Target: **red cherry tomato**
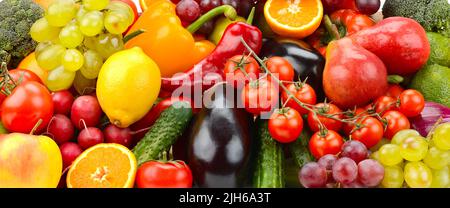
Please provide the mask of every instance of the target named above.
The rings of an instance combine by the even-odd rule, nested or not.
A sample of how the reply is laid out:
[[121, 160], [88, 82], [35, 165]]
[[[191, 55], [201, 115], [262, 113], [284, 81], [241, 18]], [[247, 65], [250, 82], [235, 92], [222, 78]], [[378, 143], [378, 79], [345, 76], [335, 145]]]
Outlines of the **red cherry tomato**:
[[43, 122], [36, 128], [36, 132], [40, 132], [46, 127], [53, 115], [53, 103], [52, 98], [47, 88], [38, 82], [34, 81], [29, 81], [16, 87], [8, 97], [4, 101], [1, 108], [2, 108], [1, 117], [3, 125], [11, 132], [30, 133], [35, 126], [40, 119]]
[[277, 104], [279, 97], [278, 88], [276, 88], [274, 84], [266, 79], [261, 79], [263, 80], [258, 80], [252, 81], [243, 88], [242, 91], [241, 98], [246, 110], [251, 113], [255, 115], [259, 115], [263, 112], [269, 112]]
[[268, 123], [269, 132], [272, 137], [276, 140], [281, 143], [289, 143], [295, 141], [300, 135], [302, 131], [303, 127], [303, 120], [300, 114], [295, 110], [291, 108], [286, 108], [284, 109], [276, 110], [271, 116]]
[[375, 25], [375, 23], [369, 16], [362, 14], [356, 14], [349, 22], [348, 20], [347, 29], [347, 34], [350, 35], [355, 33], [361, 30], [371, 27]]
[[[359, 122], [363, 116], [369, 115], [366, 109], [362, 108], [357, 108], [356, 110], [352, 111], [353, 112], [349, 115], [344, 116], [348, 119], [357, 117], [360, 119], [356, 119], [355, 122]], [[348, 122], [344, 123], [342, 128], [345, 135], [349, 136], [354, 127], [355, 126], [351, 123], [346, 123]]]
[[[249, 82], [249, 80], [254, 80], [258, 78], [261, 71], [259, 66], [257, 62], [254, 58], [246, 56], [241, 55], [237, 55], [228, 60], [225, 65], [224, 72], [227, 82], [232, 83], [233, 86], [237, 88], [242, 88], [245, 84]], [[243, 71], [247, 72], [245, 75]]]
[[400, 102], [399, 111], [409, 118], [417, 116], [422, 112], [425, 106], [425, 100], [422, 94], [416, 90], [408, 89], [401, 93], [399, 97]]
[[395, 99], [397, 99], [404, 90], [400, 85], [396, 84], [390, 84], [388, 89], [386, 93], [384, 94], [387, 96], [391, 97]]
[[358, 141], [362, 142], [367, 148], [370, 148], [376, 145], [383, 137], [384, 129], [382, 123], [376, 119], [372, 117], [367, 117], [353, 129], [353, 133], [351, 133], [351, 138]]
[[397, 109], [396, 105], [396, 101], [394, 98], [387, 96], [382, 96], [375, 100], [374, 105], [374, 109], [376, 113], [383, 114], [383, 113], [391, 110], [395, 110]]
[[[342, 122], [340, 121], [325, 117], [317, 114], [317, 117], [315, 117], [313, 112], [309, 112], [308, 115], [308, 123], [312, 131], [316, 132], [320, 130], [319, 120], [328, 130], [332, 130], [338, 132], [342, 127]], [[319, 112], [330, 115], [335, 118], [340, 119], [344, 118], [343, 117], [342, 112], [336, 105], [330, 103], [324, 104], [326, 103], [319, 103], [314, 106], [314, 109]]]
[[387, 120], [387, 127], [384, 134], [385, 138], [390, 139], [398, 132], [405, 129], [410, 129], [410, 123], [408, 119], [405, 115], [400, 112], [396, 111], [387, 111], [382, 117], [386, 122]]
[[[291, 94], [297, 98], [297, 99], [303, 103], [307, 104], [312, 105], [316, 104], [317, 97], [315, 92], [313, 88], [308, 84], [298, 84], [295, 83], [287, 85], [287, 88]], [[291, 98], [287, 103], [286, 106], [290, 107], [296, 110], [301, 114], [307, 114], [309, 111], [300, 106], [296, 101]], [[283, 104], [289, 98], [289, 94], [285, 91], [282, 92], [282, 96]]]
[[275, 76], [277, 76], [279, 80], [284, 81], [293, 81], [295, 72], [291, 64], [284, 58], [275, 56], [270, 58], [266, 61], [266, 63], [267, 69]]
[[10, 75], [16, 83], [17, 85], [21, 85], [19, 84], [24, 83], [30, 81], [34, 81], [38, 82], [42, 84], [42, 80], [33, 72], [29, 70], [23, 69], [13, 69], [15, 70], [10, 70], [9, 73]]
[[332, 154], [334, 155], [340, 152], [343, 144], [344, 144], [343, 138], [336, 132], [332, 130], [328, 130], [324, 136], [321, 132], [316, 132], [311, 138], [309, 142], [309, 149], [312, 155], [317, 159], [318, 159], [327, 154]]
[[189, 167], [182, 161], [161, 162], [157, 161], [150, 161], [141, 165], [137, 171], [136, 176], [136, 183], [138, 188], [191, 188], [193, 181], [192, 173]]

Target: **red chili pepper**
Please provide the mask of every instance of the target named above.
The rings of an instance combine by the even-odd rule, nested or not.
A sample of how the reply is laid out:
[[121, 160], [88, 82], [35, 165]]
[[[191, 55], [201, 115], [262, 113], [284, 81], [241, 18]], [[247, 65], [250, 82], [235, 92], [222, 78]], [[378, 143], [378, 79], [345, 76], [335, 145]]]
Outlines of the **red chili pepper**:
[[224, 75], [223, 71], [226, 61], [236, 55], [241, 55], [247, 52], [246, 48], [241, 41], [241, 38], [258, 54], [262, 46], [262, 32], [256, 27], [246, 23], [241, 22], [237, 22], [229, 25], [225, 31], [222, 38], [213, 52], [207, 57], [194, 66], [194, 67], [182, 74], [175, 75], [170, 78], [162, 78], [162, 89], [168, 91], [173, 91], [182, 87], [191, 90], [198, 87], [202, 87], [202, 91], [207, 90], [219, 81], [224, 81]]

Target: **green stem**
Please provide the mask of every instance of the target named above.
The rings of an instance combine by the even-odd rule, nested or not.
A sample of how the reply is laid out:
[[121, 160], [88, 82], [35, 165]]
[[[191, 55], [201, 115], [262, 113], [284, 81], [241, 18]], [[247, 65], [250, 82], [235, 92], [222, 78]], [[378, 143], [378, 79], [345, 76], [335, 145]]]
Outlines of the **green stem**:
[[332, 36], [334, 40], [339, 40], [341, 38], [338, 30], [335, 24], [334, 25], [328, 15], [325, 15], [323, 21], [324, 19], [324, 24], [326, 29], [331, 36]]
[[136, 37], [145, 32], [147, 32], [143, 29], [138, 29], [140, 30], [137, 30], [125, 36], [123, 39], [124, 44], [128, 42], [130, 40]]
[[248, 17], [246, 22], [248, 23], [246, 24], [252, 25], [254, 19], [255, 11], [255, 7], [252, 7], [252, 9]]
[[201, 28], [201, 26], [210, 20], [211, 20], [217, 16], [223, 14], [229, 19], [233, 21], [237, 18], [237, 12], [232, 6], [228, 5], [222, 5], [211, 10], [205, 14], [203, 15], [194, 22], [191, 24], [186, 28], [190, 33], [194, 34], [197, 30]]
[[389, 75], [388, 78], [388, 82], [392, 84], [399, 84], [403, 82], [404, 81], [404, 77], [403, 77], [399, 75]]

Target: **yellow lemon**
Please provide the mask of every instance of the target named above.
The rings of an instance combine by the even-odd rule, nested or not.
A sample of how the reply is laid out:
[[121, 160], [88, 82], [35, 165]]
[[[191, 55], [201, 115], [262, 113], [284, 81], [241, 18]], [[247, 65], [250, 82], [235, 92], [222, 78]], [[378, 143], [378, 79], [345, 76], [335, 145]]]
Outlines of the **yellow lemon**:
[[106, 60], [100, 71], [97, 82], [97, 97], [102, 108], [112, 123], [118, 127], [125, 128], [144, 117], [146, 113], [150, 110], [159, 93], [161, 85], [161, 76], [159, 68], [156, 63], [143, 52], [141, 48], [135, 47], [133, 48], [121, 51], [114, 54]]

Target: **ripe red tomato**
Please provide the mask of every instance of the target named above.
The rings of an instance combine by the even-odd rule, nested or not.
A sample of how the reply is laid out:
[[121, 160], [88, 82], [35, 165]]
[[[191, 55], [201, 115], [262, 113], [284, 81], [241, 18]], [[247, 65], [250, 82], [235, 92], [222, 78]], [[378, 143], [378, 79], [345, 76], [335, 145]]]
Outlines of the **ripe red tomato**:
[[[245, 84], [249, 82], [249, 80], [254, 80], [258, 78], [261, 71], [259, 66], [256, 60], [252, 57], [245, 56], [241, 55], [236, 55], [227, 61], [225, 65], [224, 72], [225, 77], [227, 82], [232, 84], [235, 88], [242, 88]], [[245, 75], [243, 71], [247, 72]]]
[[16, 87], [8, 97], [4, 101], [1, 107], [1, 117], [3, 125], [11, 132], [30, 133], [41, 118], [43, 122], [36, 128], [36, 132], [39, 132], [46, 127], [53, 115], [53, 103], [52, 98], [47, 88], [41, 84], [35, 81], [29, 81]]
[[368, 148], [370, 148], [376, 145], [383, 137], [384, 129], [382, 123], [376, 119], [372, 117], [367, 117], [358, 125], [354, 127], [353, 132], [351, 135], [351, 139], [359, 141], [361, 142]]
[[[329, 130], [332, 130], [338, 132], [342, 127], [342, 122], [331, 118], [327, 118], [323, 116], [317, 114], [317, 115], [316, 119], [313, 112], [309, 112], [308, 115], [308, 123], [312, 131], [316, 132], [320, 130], [319, 121]], [[334, 118], [341, 119], [343, 118], [342, 112], [336, 105], [329, 103], [320, 103], [313, 106], [316, 111], [330, 115]]]
[[375, 105], [374, 109], [376, 113], [383, 114], [383, 113], [391, 110], [395, 110], [397, 109], [396, 105], [396, 101], [394, 98], [387, 96], [382, 96], [375, 100], [374, 105]]
[[9, 73], [12, 78], [16, 83], [16, 85], [21, 85], [19, 84], [24, 83], [30, 81], [34, 81], [38, 82], [42, 84], [42, 80], [33, 72], [29, 70], [23, 69], [13, 69], [15, 70], [10, 70]]
[[141, 165], [137, 171], [136, 176], [136, 183], [138, 188], [191, 188], [193, 180], [192, 173], [189, 167], [182, 161], [174, 161], [166, 162], [154, 161], [150, 161]]
[[396, 84], [390, 84], [388, 89], [386, 93], [384, 94], [387, 96], [389, 96], [395, 99], [397, 99], [404, 90], [400, 85]]
[[[315, 92], [313, 88], [308, 84], [304, 83], [296, 84], [298, 83], [295, 83], [287, 85], [287, 88], [291, 94], [297, 98], [297, 99], [303, 103], [307, 104], [312, 105], [316, 104], [317, 97]], [[286, 106], [290, 107], [296, 110], [301, 114], [307, 114], [309, 111], [300, 106], [296, 101], [291, 98], [287, 103]], [[282, 92], [282, 96], [283, 104], [289, 98], [289, 94], [285, 91]]]
[[268, 123], [269, 132], [272, 137], [276, 140], [281, 143], [289, 143], [295, 141], [300, 135], [302, 131], [303, 127], [303, 120], [300, 114], [295, 110], [291, 108], [280, 109], [275, 111], [271, 116]]
[[350, 35], [355, 33], [361, 30], [371, 27], [376, 24], [369, 16], [362, 14], [355, 14], [357, 15], [353, 16], [346, 26], [347, 26], [347, 34]]
[[321, 132], [316, 132], [311, 138], [309, 142], [309, 148], [312, 155], [317, 159], [318, 159], [327, 154], [331, 154], [335, 155], [341, 151], [341, 148], [344, 143], [343, 138], [336, 132], [332, 130], [328, 130], [324, 136]]
[[279, 98], [278, 88], [276, 88], [274, 84], [266, 79], [261, 79], [263, 80], [258, 80], [252, 81], [243, 88], [242, 91], [241, 98], [246, 110], [251, 113], [255, 115], [259, 115], [263, 112], [269, 112], [273, 107], [277, 105]]
[[385, 138], [390, 139], [395, 135], [398, 131], [406, 129], [410, 129], [410, 123], [407, 117], [400, 112], [398, 111], [387, 111], [382, 117], [383, 120], [384, 118], [387, 122], [387, 127], [384, 134]]
[[[350, 119], [348, 118], [353, 118], [357, 117], [359, 118], [355, 120], [355, 122], [359, 122], [363, 116], [369, 115], [365, 108], [357, 108], [356, 110], [352, 111], [353, 112], [349, 115], [346, 114], [345, 118]], [[348, 122], [344, 123], [342, 128], [345, 135], [349, 136], [354, 127], [355, 126], [351, 123], [346, 123]]]
[[[266, 61], [266, 63], [267, 69], [275, 76], [277, 76], [279, 80], [284, 81], [293, 81], [294, 77], [294, 70], [291, 64], [284, 58], [275, 56], [270, 58]], [[270, 81], [270, 76], [269, 79]]]
[[399, 97], [400, 102], [399, 111], [409, 118], [417, 116], [422, 112], [425, 106], [425, 100], [422, 94], [416, 90], [408, 89], [401, 93]]

